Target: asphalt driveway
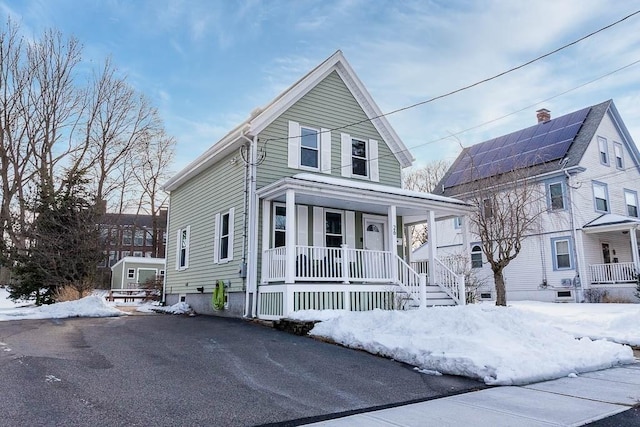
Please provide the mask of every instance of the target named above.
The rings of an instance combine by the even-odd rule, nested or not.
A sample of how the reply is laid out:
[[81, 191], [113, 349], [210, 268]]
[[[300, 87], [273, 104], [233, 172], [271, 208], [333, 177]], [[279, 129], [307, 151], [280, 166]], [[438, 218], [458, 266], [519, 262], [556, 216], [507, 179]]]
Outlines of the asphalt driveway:
[[294, 425], [330, 417], [334, 414], [437, 397], [483, 387], [483, 383], [460, 377], [422, 375], [403, 364], [365, 353], [274, 330], [257, 324], [235, 319], [152, 315], [115, 318], [18, 321], [0, 323], [0, 425], [77, 426], [176, 426], [180, 425], [243, 426], [279, 423]]

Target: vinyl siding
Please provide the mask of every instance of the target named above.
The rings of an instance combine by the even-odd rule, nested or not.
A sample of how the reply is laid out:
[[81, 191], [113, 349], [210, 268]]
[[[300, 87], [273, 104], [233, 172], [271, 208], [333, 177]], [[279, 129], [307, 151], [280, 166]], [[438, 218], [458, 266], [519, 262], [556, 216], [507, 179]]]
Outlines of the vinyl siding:
[[[170, 203], [166, 271], [166, 290], [167, 294], [194, 293], [197, 287], [204, 287], [204, 293], [212, 292], [217, 280], [229, 280], [231, 284], [230, 291], [240, 291], [243, 287], [243, 280], [237, 276], [242, 258], [242, 225], [244, 208], [243, 203], [244, 166], [242, 161], [231, 164], [233, 153], [171, 192]], [[223, 264], [214, 264], [214, 242], [215, 214], [228, 212], [230, 208], [235, 208], [233, 228], [234, 226], [233, 260]], [[177, 230], [190, 226], [189, 262], [186, 270], [176, 271]]]
[[331, 176], [341, 177], [341, 144], [340, 137], [341, 131], [348, 133], [355, 138], [378, 140], [380, 184], [401, 187], [401, 168], [398, 161], [375, 128], [367, 119], [365, 114], [338, 74], [334, 71], [267, 127], [259, 136], [260, 142], [266, 142], [265, 147], [267, 155], [263, 163], [258, 166], [257, 177], [257, 188], [260, 188], [279, 179], [307, 171], [288, 168], [288, 123], [290, 119], [304, 126], [329, 129], [339, 128], [360, 121], [364, 122], [344, 129], [331, 132]]

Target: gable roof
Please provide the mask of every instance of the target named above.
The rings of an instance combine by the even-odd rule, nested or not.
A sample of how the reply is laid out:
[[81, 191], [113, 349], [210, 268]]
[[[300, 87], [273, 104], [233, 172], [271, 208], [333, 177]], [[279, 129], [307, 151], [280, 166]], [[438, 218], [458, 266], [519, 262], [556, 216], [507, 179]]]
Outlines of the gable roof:
[[534, 177], [559, 171], [578, 168], [583, 156], [597, 129], [606, 114], [610, 116], [626, 145], [636, 165], [640, 165], [640, 154], [611, 100], [585, 108], [554, 119], [464, 148], [439, 183], [435, 191], [445, 195], [463, 194], [469, 183], [527, 168], [527, 176]]
[[403, 168], [411, 165], [414, 159], [410, 152], [393, 129], [340, 50], [328, 58], [279, 95], [265, 107], [254, 110], [248, 119], [238, 125], [181, 171], [168, 180], [162, 188], [166, 191], [172, 191], [189, 179], [215, 163], [227, 154], [235, 150], [245, 143], [247, 138], [252, 138], [260, 133], [285, 111], [293, 105], [325, 78], [334, 71], [340, 76], [368, 118], [382, 137]]

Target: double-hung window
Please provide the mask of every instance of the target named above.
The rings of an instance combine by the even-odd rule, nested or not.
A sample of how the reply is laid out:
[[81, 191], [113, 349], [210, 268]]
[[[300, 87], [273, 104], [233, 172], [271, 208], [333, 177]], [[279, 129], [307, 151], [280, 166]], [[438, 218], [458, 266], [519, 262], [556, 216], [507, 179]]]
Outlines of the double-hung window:
[[134, 235], [134, 245], [137, 246], [143, 246], [144, 244], [144, 240], [145, 230], [141, 229], [136, 229]]
[[480, 246], [481, 245], [473, 245], [471, 251], [471, 267], [474, 268], [482, 268], [483, 263], [482, 258], [482, 250]]
[[147, 230], [149, 229], [145, 230], [145, 246], [153, 246], [153, 235], [152, 230]]
[[177, 241], [176, 264], [176, 270], [182, 270], [188, 268], [189, 262], [190, 231], [190, 226], [185, 226], [187, 227], [177, 230]]
[[122, 232], [122, 245], [126, 246], [130, 246], [132, 243], [132, 236], [133, 230], [129, 228], [124, 228]]
[[599, 154], [600, 158], [600, 163], [604, 165], [609, 165], [608, 152], [608, 146], [607, 141], [606, 139], [602, 137], [598, 137]]
[[550, 210], [564, 210], [565, 208], [564, 190], [562, 182], [555, 182], [548, 184], [548, 202]]
[[622, 146], [620, 143], [614, 142], [614, 148], [615, 162], [616, 168], [622, 170], [624, 169], [624, 165], [623, 150]]
[[455, 217], [453, 220], [455, 230], [456, 229], [460, 229], [462, 226], [462, 217]]
[[301, 126], [300, 129], [301, 138], [300, 143], [300, 165], [304, 167], [315, 169], [319, 169], [319, 160], [320, 154], [319, 137], [318, 130]]
[[339, 247], [342, 245], [343, 241], [342, 213], [338, 212], [330, 211], [325, 211], [325, 247]]
[[597, 182], [593, 182], [593, 193], [594, 197], [595, 209], [598, 212], [609, 213], [609, 206], [607, 185], [603, 183]]
[[365, 141], [357, 139], [352, 139], [352, 158], [351, 162], [352, 166], [352, 175], [366, 177], [368, 176], [367, 165], [367, 144]]
[[553, 261], [554, 270], [559, 270], [572, 269], [572, 252], [571, 241], [569, 237], [551, 238], [552, 245]]
[[491, 199], [484, 199], [482, 208], [483, 208], [483, 216], [486, 218], [492, 218], [494, 214], [493, 209], [493, 200]]
[[638, 201], [637, 192], [630, 190], [624, 190], [625, 201], [627, 209], [627, 215], [631, 217], [639, 217], [638, 210]]
[[214, 255], [214, 263], [225, 263], [231, 261], [233, 257], [234, 229], [234, 208], [230, 208], [228, 211], [216, 214], [215, 219]]
[[286, 207], [282, 205], [274, 205], [274, 235], [273, 237], [274, 247], [281, 247], [286, 245]]
[[130, 267], [127, 271], [127, 278], [130, 279], [134, 279], [135, 277], [135, 269], [131, 268]]

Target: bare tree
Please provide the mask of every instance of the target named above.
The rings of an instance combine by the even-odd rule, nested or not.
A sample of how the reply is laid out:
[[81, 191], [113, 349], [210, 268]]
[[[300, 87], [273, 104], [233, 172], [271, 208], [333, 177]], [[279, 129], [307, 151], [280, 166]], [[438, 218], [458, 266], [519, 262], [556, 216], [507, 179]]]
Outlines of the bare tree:
[[[430, 193], [434, 191], [437, 184], [445, 174], [449, 166], [448, 162], [441, 160], [437, 160], [419, 168], [410, 168], [404, 171], [402, 175], [403, 183], [403, 188], [410, 190]], [[411, 235], [414, 246], [418, 246], [427, 242], [428, 238], [428, 231], [425, 224], [418, 224], [411, 227]]]
[[155, 135], [149, 135], [149, 139], [141, 147], [134, 161], [133, 174], [141, 190], [138, 212], [143, 212], [152, 215], [152, 245], [155, 257], [163, 257], [164, 254], [159, 253], [159, 246], [160, 212], [164, 207], [168, 197], [160, 188], [161, 184], [169, 178], [169, 166], [173, 160], [175, 152], [175, 140], [162, 132]]
[[496, 306], [506, 306], [506, 288], [503, 272], [510, 262], [516, 258], [522, 248], [523, 240], [532, 233], [539, 231], [541, 215], [546, 211], [545, 197], [542, 185], [527, 176], [527, 167], [503, 174], [482, 179], [465, 184], [466, 190], [460, 197], [475, 206], [475, 212], [469, 217], [472, 229], [480, 237], [483, 252], [492, 271], [496, 290]]

